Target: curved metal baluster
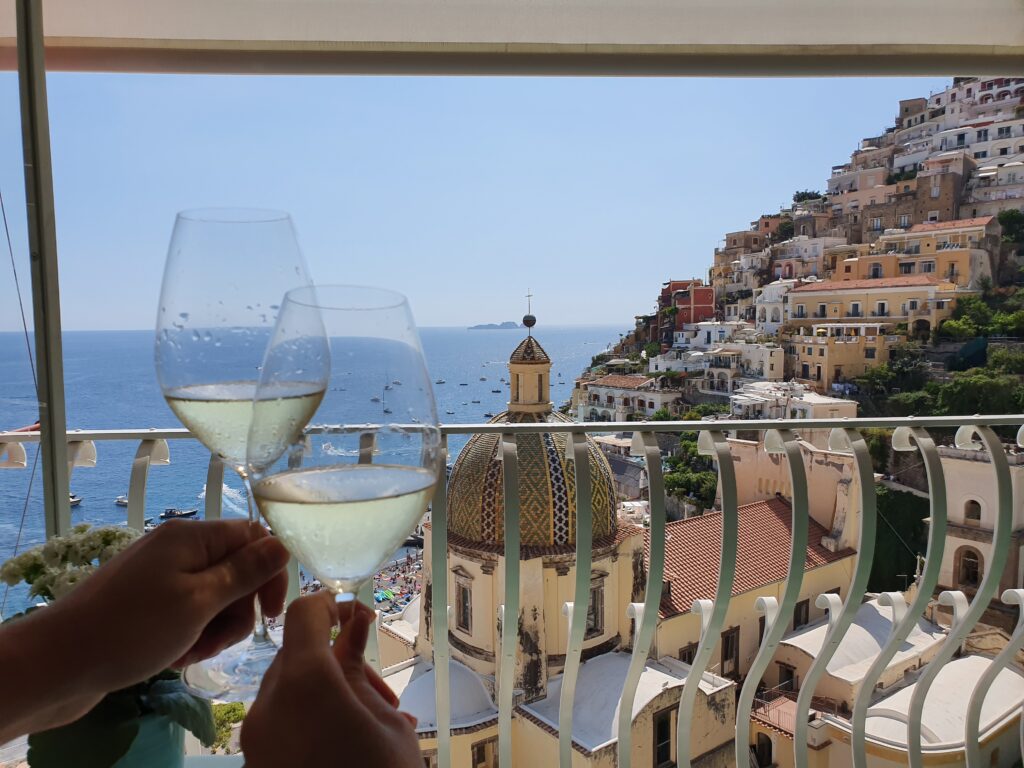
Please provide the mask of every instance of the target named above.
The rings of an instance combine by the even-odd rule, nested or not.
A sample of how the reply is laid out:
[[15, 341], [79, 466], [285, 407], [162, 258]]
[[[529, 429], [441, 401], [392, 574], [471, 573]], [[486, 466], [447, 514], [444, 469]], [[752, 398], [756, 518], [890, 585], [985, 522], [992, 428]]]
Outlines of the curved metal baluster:
[[211, 520], [220, 519], [222, 515], [222, 508], [224, 465], [223, 461], [215, 454], [211, 454], [208, 466], [204, 498], [204, 519]]
[[[829, 438], [829, 447], [833, 450], [852, 451], [859, 480], [861, 500], [861, 514], [857, 560], [849, 592], [837, 617], [833, 617], [833, 611], [830, 607], [830, 624], [821, 649], [805, 676], [797, 698], [795, 717], [794, 746], [796, 768], [807, 768], [807, 734], [810, 705], [818, 682], [824, 673], [840, 642], [852, 623], [864, 597], [874, 557], [877, 519], [877, 503], [871, 458], [865, 440], [855, 429], [833, 429]], [[821, 595], [815, 603], [821, 607], [821, 598], [836, 597], [832, 595]]]
[[982, 765], [979, 736], [981, 711], [984, 700], [992, 684], [1003, 669], [1008, 667], [1018, 653], [1024, 646], [1024, 589], [1006, 589], [1001, 596], [1002, 602], [1008, 605], [1017, 605], [1019, 609], [1018, 621], [1009, 641], [1003, 649], [998, 653], [978, 680], [970, 699], [967, 712], [965, 737], [967, 764], [968, 768]]
[[944, 474], [936, 445], [925, 430], [917, 427], [898, 427], [892, 435], [892, 448], [897, 451], [919, 450], [925, 465], [930, 501], [930, 528], [924, 569], [913, 601], [908, 608], [901, 594], [897, 601], [894, 593], [886, 593], [894, 609], [893, 622], [889, 638], [866, 673], [854, 702], [851, 720], [851, 740], [854, 768], [868, 768], [864, 746], [867, 713], [877, 682], [926, 609], [938, 582], [944, 551], [947, 526], [947, 500]]
[[23, 444], [18, 442], [12, 442], [8, 443], [0, 442], [0, 468], [17, 468], [19, 469], [27, 467], [27, 454]]
[[449, 622], [448, 618], [447, 499], [447, 479], [446, 466], [448, 453], [447, 436], [442, 434], [440, 448], [440, 470], [431, 505], [431, 550], [429, 554], [431, 566], [431, 589], [430, 602], [435, 684], [435, 707], [437, 730], [437, 768], [451, 768], [450, 651], [448, 633]]
[[644, 604], [632, 603], [627, 607], [627, 616], [634, 619], [635, 631], [631, 658], [619, 704], [618, 725], [617, 762], [618, 768], [631, 768], [632, 722], [633, 705], [640, 677], [643, 671], [653, 639], [661, 600], [665, 562], [666, 522], [664, 484], [660, 451], [654, 434], [650, 432], [639, 433], [644, 455], [649, 483], [650, 527], [649, 559]]
[[[563, 612], [568, 618], [569, 629], [565, 664], [563, 669], [559, 705], [559, 763], [562, 768], [571, 768], [572, 759], [573, 705], [581, 657], [590, 596], [590, 585], [592, 562], [593, 516], [589, 450], [586, 433], [572, 433], [567, 447], [571, 450], [574, 465], [576, 493], [576, 556], [574, 601], [564, 603]], [[582, 610], [574, 610], [579, 605]]]
[[999, 438], [991, 428], [983, 426], [964, 426], [956, 432], [955, 445], [960, 449], [977, 450], [981, 447], [972, 439], [978, 435], [987, 449], [995, 475], [997, 497], [997, 511], [994, 529], [990, 561], [973, 600], [959, 623], [954, 625], [935, 658], [926, 666], [916, 682], [908, 713], [908, 763], [911, 768], [923, 768], [921, 715], [928, 692], [940, 670], [962, 645], [968, 633], [978, 621], [997, 591], [1008, 558], [1012, 521], [1012, 492], [1008, 461]]
[[757, 687], [772, 659], [792, 616], [801, 591], [807, 554], [809, 518], [809, 501], [805, 467], [798, 437], [792, 430], [773, 430], [765, 433], [765, 451], [773, 454], [786, 453], [793, 496], [791, 520], [792, 528], [789, 567], [781, 605], [774, 597], [756, 599], [755, 607], [765, 615], [765, 630], [757, 653], [748, 672], [736, 704], [735, 758], [737, 766], [749, 764], [749, 723]]
[[127, 516], [127, 525], [139, 531], [143, 531], [145, 526], [145, 495], [149, 469], [151, 465], [170, 465], [169, 447], [166, 440], [158, 439], [141, 441], [132, 464], [130, 475], [129, 486]]
[[[695, 657], [681, 692], [677, 720], [677, 765], [683, 768], [690, 767], [690, 733], [696, 696], [703, 676], [719, 638], [731, 598], [735, 575], [738, 534], [738, 501], [734, 461], [725, 435], [721, 430], [700, 431], [698, 438], [699, 455], [712, 456], [717, 460], [722, 494], [722, 515], [721, 554], [717, 586], [713, 608], [710, 614], [702, 612], [702, 631]], [[701, 601], [697, 600], [692, 609], [698, 612], [706, 611], [707, 605], [700, 607]]]
[[515, 666], [520, 608], [520, 519], [519, 472], [516, 435], [504, 432], [501, 437], [501, 458], [503, 465], [505, 589], [501, 638], [501, 657], [498, 681], [499, 737], [499, 766], [512, 766], [512, 716], [515, 682]]

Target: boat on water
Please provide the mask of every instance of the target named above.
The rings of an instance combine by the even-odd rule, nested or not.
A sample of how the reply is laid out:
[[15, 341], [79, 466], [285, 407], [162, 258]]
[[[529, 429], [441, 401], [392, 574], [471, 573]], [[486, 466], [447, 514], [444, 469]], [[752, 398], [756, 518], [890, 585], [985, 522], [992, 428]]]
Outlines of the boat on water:
[[115, 505], [122, 507], [128, 507], [128, 497], [125, 495], [118, 495], [114, 501]]
[[196, 516], [198, 512], [198, 509], [185, 509], [169, 507], [159, 514], [160, 519], [165, 520], [183, 518], [190, 518]]
[[490, 391], [493, 393], [501, 393], [501, 389], [494, 389]]
[[381, 398], [376, 396], [370, 398], [370, 402], [378, 403], [381, 402]]
[[398, 386], [402, 384], [403, 383], [399, 380], [393, 380], [391, 383], [396, 386]]
[[393, 389], [392, 385], [390, 384], [385, 384], [384, 389], [385, 391], [389, 391]]
[[392, 414], [393, 411], [390, 409], [385, 407], [383, 410], [383, 413], [386, 414]]
[[447, 382], [443, 379], [437, 379], [435, 382], [435, 384], [444, 384]]
[[81, 497], [73, 493], [69, 493], [69, 504], [71, 507], [75, 507], [79, 505], [82, 501]]
[[468, 386], [468, 383], [460, 383], [459, 386]]
[[424, 541], [423, 536], [414, 533], [405, 539], [403, 546], [421, 548], [424, 546]]
[[479, 381], [485, 381], [488, 379], [485, 377], [480, 377]]
[[452, 410], [446, 410], [446, 414], [448, 415], [452, 415], [456, 412]]
[[489, 412], [487, 412], [482, 415], [487, 418], [493, 418], [495, 415], [496, 414]]
[[472, 400], [471, 402], [474, 404], [478, 404], [482, 401], [478, 400]]

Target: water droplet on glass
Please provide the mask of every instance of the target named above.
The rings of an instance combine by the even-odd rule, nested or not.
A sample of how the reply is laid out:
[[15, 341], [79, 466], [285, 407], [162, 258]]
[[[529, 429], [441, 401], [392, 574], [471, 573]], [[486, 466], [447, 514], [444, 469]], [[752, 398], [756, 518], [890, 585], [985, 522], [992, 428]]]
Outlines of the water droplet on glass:
[[189, 319], [189, 313], [185, 312], [178, 313], [180, 318], [186, 321]]
[[196, 341], [200, 341], [201, 339], [201, 334], [196, 330], [194, 330], [192, 335], [194, 340]]
[[203, 341], [208, 342], [212, 340], [212, 334], [208, 331], [203, 334]]
[[246, 305], [246, 309], [251, 311], [252, 310], [255, 308], [251, 305]]
[[279, 305], [273, 304], [274, 305], [269, 305], [269, 309], [277, 311], [280, 307]]

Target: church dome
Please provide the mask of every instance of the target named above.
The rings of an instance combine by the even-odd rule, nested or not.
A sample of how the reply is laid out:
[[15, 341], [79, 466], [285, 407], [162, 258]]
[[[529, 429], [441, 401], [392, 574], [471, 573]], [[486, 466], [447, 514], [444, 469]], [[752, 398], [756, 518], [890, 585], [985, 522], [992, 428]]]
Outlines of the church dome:
[[[517, 441], [519, 484], [521, 546], [542, 555], [574, 551], [576, 531], [576, 502], [574, 462], [567, 458], [568, 433], [519, 434]], [[449, 478], [447, 500], [448, 524], [452, 542], [485, 551], [500, 552], [504, 545], [504, 481], [499, 434], [477, 434], [472, 437], [460, 453]], [[523, 320], [530, 333], [514, 350], [509, 359], [511, 394], [508, 410], [491, 419], [491, 423], [546, 423], [571, 422], [569, 418], [553, 410], [549, 395], [551, 360], [531, 332], [537, 319], [529, 313]], [[587, 445], [592, 489], [593, 541], [598, 544], [614, 536], [617, 500], [610, 465], [599, 448], [588, 436]]]
[[[566, 458], [569, 435], [565, 433], [519, 434], [518, 441], [521, 547], [542, 548], [544, 553], [570, 552], [575, 550], [576, 520], [575, 472], [572, 461]], [[448, 523], [453, 542], [499, 552], [504, 544], [504, 483], [499, 434], [477, 434], [472, 437], [460, 453], [448, 483]], [[592, 486], [593, 538], [596, 544], [615, 535], [616, 496], [610, 466], [599, 448], [588, 436], [587, 441]], [[490, 423], [545, 422], [570, 422], [561, 413], [535, 414], [507, 412], [496, 416]]]

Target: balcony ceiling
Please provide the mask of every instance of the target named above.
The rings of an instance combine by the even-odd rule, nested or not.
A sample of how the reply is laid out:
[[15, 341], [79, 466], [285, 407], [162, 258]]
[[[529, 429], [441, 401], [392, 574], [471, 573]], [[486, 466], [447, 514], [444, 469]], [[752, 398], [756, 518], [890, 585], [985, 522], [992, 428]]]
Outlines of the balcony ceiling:
[[[237, 73], [590, 74], [770, 75], [887, 74], [1008, 74], [1024, 72], [1024, 5], [1018, 0], [971, 0], [970, 15], [985, 24], [965, 24], [963, 0], [864, 0], [842, 3], [813, 0], [606, 0], [351, 0], [52, 0], [44, 0], [48, 69], [81, 71]], [[0, 68], [14, 69], [14, 14], [10, 3], [0, 17]]]

